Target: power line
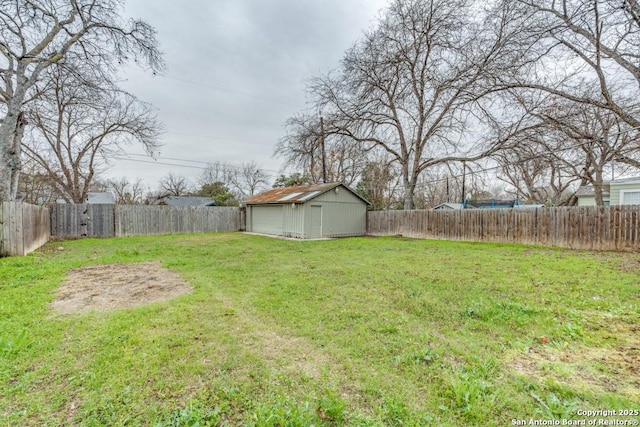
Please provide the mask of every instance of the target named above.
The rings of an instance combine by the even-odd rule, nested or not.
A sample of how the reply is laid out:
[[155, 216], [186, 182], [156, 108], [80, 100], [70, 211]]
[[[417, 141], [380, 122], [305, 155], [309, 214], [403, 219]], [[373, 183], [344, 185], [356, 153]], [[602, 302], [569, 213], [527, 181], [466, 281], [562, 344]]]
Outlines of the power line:
[[[193, 166], [181, 164], [154, 161], [148, 160], [132, 159], [124, 156], [150, 157], [146, 154], [126, 153], [122, 153], [112, 157], [117, 160], [123, 160], [135, 162], [161, 165], [182, 167], [194, 169], [207, 170], [209, 167], [201, 166]], [[191, 163], [201, 164], [209, 166], [215, 166], [218, 164], [230, 169], [239, 170], [243, 169], [241, 167], [233, 164], [218, 162], [220, 163], [178, 158], [166, 157], [155, 157], [156, 159], [165, 160], [177, 161]], [[280, 173], [280, 171], [259, 168], [260, 170], [268, 172]]]
[[234, 90], [222, 87], [200, 82], [169, 76], [159, 76], [167, 79], [172, 80], [201, 87], [204, 87], [227, 93], [257, 99], [268, 102], [283, 105], [294, 108], [299, 108], [299, 106], [283, 101], [275, 99], [249, 93]]

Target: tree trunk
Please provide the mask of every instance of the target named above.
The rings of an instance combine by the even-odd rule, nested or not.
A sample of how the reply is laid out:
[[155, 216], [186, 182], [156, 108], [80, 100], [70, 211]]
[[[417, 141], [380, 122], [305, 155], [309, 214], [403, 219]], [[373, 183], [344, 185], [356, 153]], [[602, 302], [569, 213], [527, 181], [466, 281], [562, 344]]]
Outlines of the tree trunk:
[[603, 195], [603, 178], [601, 170], [595, 172], [595, 181], [593, 186], [594, 188], [595, 202], [597, 206], [604, 206]]
[[22, 139], [24, 134], [25, 127], [27, 123], [23, 112], [20, 112], [18, 116], [11, 154], [12, 152], [12, 165], [15, 165], [11, 170], [11, 185], [10, 192], [12, 201], [17, 198], [19, 181], [22, 169], [21, 156]]
[[20, 159], [22, 136], [24, 132], [24, 120], [22, 112], [22, 106], [26, 92], [24, 78], [18, 78], [18, 83], [14, 94], [7, 106], [7, 114], [1, 122], [0, 129], [0, 201], [12, 201], [16, 199], [20, 170]]
[[12, 176], [11, 171], [12, 157], [10, 153], [11, 144], [9, 144], [9, 137], [11, 134], [7, 131], [11, 126], [11, 122], [8, 117], [5, 117], [0, 128], [0, 201], [9, 201], [13, 200], [11, 196], [11, 187], [12, 183], [11, 176]]
[[405, 188], [404, 193], [403, 210], [414, 210], [414, 195], [416, 184], [415, 179], [407, 180], [405, 178], [404, 182]]
[[0, 127], [0, 201], [14, 201], [17, 193], [17, 184], [19, 172], [19, 162], [20, 164], [19, 149], [17, 153], [15, 148], [21, 142], [18, 140], [19, 118], [20, 112], [10, 111], [4, 118]]

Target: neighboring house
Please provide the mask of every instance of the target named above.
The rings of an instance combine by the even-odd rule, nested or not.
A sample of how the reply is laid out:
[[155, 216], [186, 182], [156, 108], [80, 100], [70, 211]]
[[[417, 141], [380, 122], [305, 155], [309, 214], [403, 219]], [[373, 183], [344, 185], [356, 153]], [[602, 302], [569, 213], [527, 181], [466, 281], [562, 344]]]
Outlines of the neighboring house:
[[115, 196], [110, 192], [88, 192], [86, 200], [85, 198], [85, 203], [90, 204], [115, 204], [116, 200]]
[[446, 202], [448, 203], [442, 203], [432, 208], [432, 210], [459, 210], [463, 209], [464, 204], [460, 203], [450, 203]]
[[433, 210], [450, 210], [473, 209], [492, 209], [515, 208], [519, 209], [530, 208], [541, 208], [545, 206], [542, 204], [520, 204], [518, 199], [512, 200], [502, 200], [490, 199], [488, 200], [484, 200], [468, 201], [463, 204], [461, 203], [443, 203], [434, 207]]
[[215, 202], [210, 198], [206, 197], [188, 196], [164, 196], [151, 200], [149, 200], [149, 204], [153, 205], [176, 206], [216, 206]]
[[465, 202], [464, 209], [500, 209], [515, 208], [519, 207], [519, 200], [517, 199], [502, 200], [498, 199], [485, 199], [481, 200], [470, 200]]
[[369, 202], [361, 197], [354, 191], [342, 183], [329, 183], [323, 184], [276, 188], [246, 200], [246, 230], [251, 232], [304, 239], [335, 237], [358, 236], [366, 234], [366, 213]]
[[[605, 206], [628, 205], [640, 205], [640, 177], [632, 177], [623, 179], [603, 181], [603, 202]], [[576, 195], [578, 202], [578, 206], [596, 206], [595, 194], [593, 186], [582, 186], [577, 190]]]

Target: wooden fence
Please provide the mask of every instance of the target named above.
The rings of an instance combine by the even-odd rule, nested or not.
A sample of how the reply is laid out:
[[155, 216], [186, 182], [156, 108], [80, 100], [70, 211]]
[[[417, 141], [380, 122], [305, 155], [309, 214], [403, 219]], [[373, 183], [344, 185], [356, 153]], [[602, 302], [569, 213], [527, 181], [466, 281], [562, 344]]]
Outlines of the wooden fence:
[[117, 205], [115, 219], [115, 236], [128, 236], [151, 235], [181, 233], [193, 233], [235, 231], [240, 231], [240, 210], [236, 207], [189, 207], [167, 206], [125, 205]]
[[0, 202], [0, 256], [23, 256], [48, 242], [50, 235], [50, 214], [48, 209], [38, 206], [17, 202]]
[[490, 209], [435, 211], [377, 211], [368, 213], [367, 233], [374, 236], [395, 235], [418, 238], [494, 242], [506, 242], [564, 247], [578, 249], [633, 251], [640, 251], [640, 206], [613, 206], [609, 207], [570, 207], [527, 209]]
[[86, 237], [115, 237], [115, 232], [114, 218], [115, 212], [115, 205], [101, 204], [55, 204], [51, 206], [51, 235], [57, 238], [64, 239]]
[[184, 233], [218, 232], [227, 231], [237, 231], [241, 229], [239, 208], [233, 207], [189, 207], [134, 205], [88, 205], [58, 204], [52, 206], [51, 223], [52, 236], [63, 239], [87, 237], [114, 237]]

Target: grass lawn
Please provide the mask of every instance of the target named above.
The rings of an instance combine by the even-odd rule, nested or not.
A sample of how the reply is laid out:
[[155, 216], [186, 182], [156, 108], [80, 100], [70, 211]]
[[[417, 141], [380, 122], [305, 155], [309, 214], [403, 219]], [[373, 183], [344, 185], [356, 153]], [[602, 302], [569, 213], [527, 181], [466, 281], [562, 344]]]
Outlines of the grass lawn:
[[[399, 238], [357, 238], [299, 243], [233, 233], [54, 242], [28, 257], [0, 259], [0, 425], [31, 426], [83, 425], [185, 425], [316, 426], [512, 425], [512, 420], [599, 419], [579, 415], [578, 410], [640, 410], [640, 255], [564, 250], [512, 245], [412, 240]], [[49, 308], [68, 270], [91, 265], [156, 261], [185, 278], [195, 289], [176, 298], [138, 308], [64, 315]], [[617, 416], [610, 419], [639, 420], [638, 416]]]

